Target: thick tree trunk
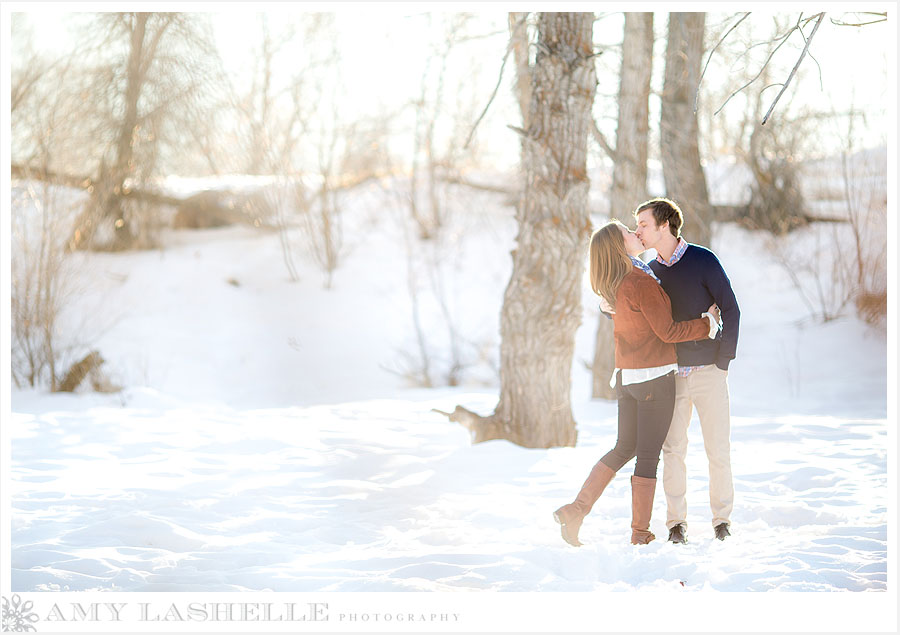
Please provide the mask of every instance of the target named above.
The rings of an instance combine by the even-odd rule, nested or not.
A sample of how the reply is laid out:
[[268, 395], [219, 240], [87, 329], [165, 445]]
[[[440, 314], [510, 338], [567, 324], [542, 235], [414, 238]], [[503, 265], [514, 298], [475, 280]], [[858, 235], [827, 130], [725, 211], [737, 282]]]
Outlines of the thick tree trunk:
[[586, 171], [587, 140], [592, 123], [591, 108], [597, 83], [592, 53], [592, 13], [544, 13], [539, 16], [538, 54], [532, 72], [530, 113], [523, 143], [524, 190], [516, 214], [519, 230], [513, 256], [513, 273], [506, 289], [501, 316], [501, 394], [495, 413], [485, 419], [458, 407], [453, 417], [472, 431], [474, 442], [502, 438], [526, 447], [574, 446], [577, 436], [570, 400], [574, 336], [582, 318], [581, 287], [590, 228], [587, 206], [589, 183]]
[[[630, 212], [647, 197], [648, 115], [653, 43], [653, 14], [626, 12], [623, 43], [623, 53], [618, 100], [618, 113], [615, 157], [612, 186], [610, 194], [610, 215], [633, 227], [635, 221]], [[609, 380], [615, 367], [614, 352], [613, 322], [604, 316], [598, 318], [593, 365], [593, 398], [615, 399], [615, 391], [609, 387]]]
[[626, 12], [625, 17], [622, 64], [618, 97], [618, 112], [616, 142], [616, 156], [610, 200], [611, 207], [610, 216], [632, 225], [635, 221], [631, 214], [635, 207], [646, 198], [649, 115], [649, 102], [653, 44], [653, 14]]
[[678, 203], [685, 215], [684, 233], [690, 241], [708, 245], [711, 237], [710, 226], [713, 216], [699, 154], [697, 117], [693, 110], [695, 92], [699, 83], [705, 21], [705, 13], [670, 13], [669, 17], [664, 88], [661, 102], [661, 154], [667, 196]]

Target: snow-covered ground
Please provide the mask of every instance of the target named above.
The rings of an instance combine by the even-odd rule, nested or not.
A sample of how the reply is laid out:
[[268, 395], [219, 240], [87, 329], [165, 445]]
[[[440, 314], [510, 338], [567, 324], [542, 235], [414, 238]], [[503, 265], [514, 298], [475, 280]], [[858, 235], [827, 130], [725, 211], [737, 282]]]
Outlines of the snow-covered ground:
[[[584, 282], [584, 321], [577, 334], [571, 398], [580, 433], [577, 448], [524, 449], [500, 440], [472, 446], [466, 431], [431, 409], [452, 410], [456, 403], [486, 414], [496, 405], [499, 314], [516, 230], [511, 210], [502, 195], [451, 188], [452, 220], [439, 244], [408, 253], [396, 197], [372, 183], [348, 196], [343, 230], [347, 253], [330, 287], [296, 242], [300, 281], [289, 281], [277, 234], [243, 227], [165, 233], [163, 249], [139, 253], [78, 255], [78, 267], [91, 277], [68, 319], [94, 328], [83, 331], [107, 361], [103, 368], [122, 393], [58, 395], [14, 389], [11, 419], [3, 425], [12, 442], [12, 590], [225, 591], [481, 591], [756, 591], [887, 590], [888, 512], [887, 334], [851, 315], [821, 325], [810, 319], [787, 275], [763, 249], [764, 237], [729, 225], [718, 226], [713, 245], [731, 278], [743, 312], [738, 357], [730, 368], [733, 464], [736, 498], [731, 539], [714, 541], [708, 513], [706, 460], [696, 418], [688, 458], [689, 544], [677, 547], [665, 542], [665, 500], [659, 487], [651, 527], [659, 539], [646, 546], [630, 546], [630, 463], [617, 476], [583, 525], [581, 549], [564, 544], [550, 512], [573, 497], [591, 467], [615, 442], [615, 403], [589, 398], [597, 304]], [[413, 388], [403, 377], [417, 356], [410, 288], [415, 290], [436, 385], [450, 366], [448, 322], [461, 334], [462, 383], [457, 387]]]

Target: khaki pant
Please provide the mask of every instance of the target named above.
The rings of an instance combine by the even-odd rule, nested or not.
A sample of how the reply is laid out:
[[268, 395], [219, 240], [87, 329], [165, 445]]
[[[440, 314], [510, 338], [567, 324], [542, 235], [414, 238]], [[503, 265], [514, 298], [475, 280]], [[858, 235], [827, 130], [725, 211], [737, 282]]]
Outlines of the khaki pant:
[[685, 460], [688, 447], [688, 430], [694, 405], [697, 410], [709, 466], [709, 496], [713, 527], [723, 522], [730, 523], [734, 497], [730, 456], [730, 422], [727, 372], [712, 364], [692, 372], [685, 378], [676, 376], [676, 393], [673, 417], [666, 439], [662, 447], [663, 459], [663, 484], [667, 502], [667, 528], [687, 521], [686, 487], [687, 483]]

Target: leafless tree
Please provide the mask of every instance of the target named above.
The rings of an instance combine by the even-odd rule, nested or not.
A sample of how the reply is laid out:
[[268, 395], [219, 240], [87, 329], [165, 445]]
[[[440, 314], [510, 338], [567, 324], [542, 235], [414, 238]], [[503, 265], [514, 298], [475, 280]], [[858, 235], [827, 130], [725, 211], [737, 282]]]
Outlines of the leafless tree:
[[[289, 174], [301, 171], [305, 167], [297, 152], [309, 131], [329, 76], [334, 74], [339, 57], [333, 14], [318, 13], [280, 16], [275, 25], [270, 14], [260, 13], [255, 16], [259, 28], [248, 31], [255, 41], [249, 85], [230, 81], [233, 111], [238, 115], [234, 138], [237, 147], [235, 153], [240, 159], [242, 172], [255, 175]], [[313, 156], [309, 165], [316, 164]]]
[[[83, 96], [90, 127], [87, 131], [96, 162], [87, 172], [95, 176], [90, 199], [72, 237], [72, 247], [118, 250], [153, 242], [140, 234], [142, 220], [127, 204], [127, 193], [157, 175], [163, 153], [170, 156], [191, 146], [192, 138], [183, 134], [184, 119], [171, 116], [179, 109], [196, 112], [195, 106], [209, 83], [222, 79], [215, 71], [215, 57], [208, 23], [203, 16], [178, 13], [92, 13], [82, 33], [85, 42], [75, 54], [79, 55], [80, 69], [70, 80], [74, 90]], [[205, 122], [200, 119], [191, 123], [202, 127]]]
[[[270, 15], [261, 13], [255, 16], [259, 28], [250, 31], [256, 35], [249, 86], [230, 81], [231, 112], [235, 114], [232, 134], [237, 164], [243, 173], [268, 176], [268, 184], [259, 186], [252, 198], [255, 215], [277, 228], [284, 262], [291, 281], [300, 280], [296, 260], [297, 231], [300, 227], [300, 239], [306, 239], [311, 248], [309, 252], [320, 266], [325, 267], [329, 285], [337, 260], [333, 222], [335, 198], [330, 189], [334, 176], [330, 174], [315, 175], [332, 164], [337, 132], [332, 127], [328, 141], [322, 124], [315, 121], [316, 117], [333, 113], [333, 104], [324, 102], [326, 85], [335, 71], [338, 59], [332, 15], [319, 13], [286, 16], [273, 25]], [[320, 129], [316, 137], [312, 129], [315, 125]]]
[[[785, 74], [785, 81], [778, 84], [781, 88], [760, 121], [760, 125], [766, 125], [780, 99], [787, 89], [807, 55], [814, 37], [827, 14], [822, 12], [809, 16], [802, 11], [794, 24], [770, 40], [752, 43], [748, 49], [767, 44], [775, 44], [770, 49], [770, 53], [762, 65], [758, 74], [744, 83], [727, 97], [716, 110], [717, 115], [731, 99], [756, 82], [780, 49], [795, 32], [800, 34], [804, 45], [790, 72]], [[839, 18], [829, 17], [831, 25], [842, 27], [862, 27], [887, 21], [887, 12], [853, 12], [841, 14]], [[750, 16], [750, 11], [742, 15], [724, 34], [711, 50], [695, 92], [695, 112], [697, 108], [697, 99], [699, 95], [699, 85], [714, 54], [721, 44]], [[804, 28], [809, 28], [809, 34], [804, 33]]]
[[[759, 112], [763, 106], [763, 91], [759, 90], [753, 101], [753, 118], [749, 125], [751, 129], [748, 146], [740, 148], [737, 154], [750, 169], [753, 179], [746, 213], [740, 220], [744, 225], [754, 229], [764, 229], [780, 235], [807, 222], [807, 211], [801, 188], [800, 177], [795, 159], [796, 149], [794, 142], [797, 138], [796, 134], [809, 129], [802, 121], [785, 122], [765, 127], [758, 123]], [[786, 129], [785, 123], [794, 125], [791, 130]]]
[[12, 126], [14, 133], [14, 156], [30, 168], [13, 179], [10, 216], [11, 246], [14, 255], [11, 259], [11, 368], [13, 381], [20, 387], [27, 386], [57, 390], [71, 353], [79, 349], [77, 338], [64, 336], [60, 327], [61, 316], [79, 292], [78, 279], [66, 257], [66, 242], [73, 223], [73, 206], [77, 204], [77, 193], [36, 177], [53, 169], [73, 143], [69, 131], [77, 105], [68, 91], [46, 91], [47, 85], [58, 85], [65, 80], [71, 69], [67, 59], [48, 60], [36, 52], [32, 44], [33, 36], [20, 16], [14, 18], [12, 47]]
[[[634, 223], [630, 213], [637, 204], [646, 199], [649, 122], [649, 103], [653, 42], [653, 14], [626, 12], [619, 83], [617, 129], [615, 150], [604, 139], [600, 144], [614, 161], [612, 185], [610, 193], [610, 215], [628, 224]], [[613, 323], [602, 315], [598, 320], [592, 369], [592, 397], [612, 399], [616, 394], [609, 386], [609, 379], [615, 367], [614, 352]], [[595, 137], [601, 134], [595, 125]]]
[[299, 280], [298, 254], [306, 254], [325, 274], [325, 287], [330, 287], [343, 253], [342, 200], [347, 190], [387, 172], [386, 141], [390, 116], [382, 113], [348, 114], [345, 88], [342, 84], [339, 43], [334, 14], [306, 13], [284, 16], [275, 25], [270, 15], [258, 14], [257, 44], [254, 48], [251, 80], [247, 86], [231, 83], [232, 107], [237, 119], [231, 134], [242, 171], [267, 176], [269, 182], [253, 196], [279, 233], [282, 255], [291, 281]]
[[468, 12], [444, 15], [428, 15], [428, 29], [439, 34], [424, 61], [419, 94], [412, 104], [415, 112], [408, 207], [421, 239], [432, 239], [446, 222], [443, 185], [448, 182], [460, 182], [461, 163], [477, 154], [471, 134], [463, 141], [472, 118], [473, 100], [466, 101], [466, 95], [474, 96], [470, 88], [477, 73], [477, 60], [471, 59], [471, 75], [462, 82], [454, 83], [448, 75], [448, 66], [469, 53], [463, 48], [465, 44], [496, 34], [472, 31], [473, 15]]
[[587, 213], [588, 179], [586, 169], [587, 141], [592, 121], [591, 107], [597, 83], [592, 42], [593, 13], [541, 13], [538, 18], [538, 38], [535, 62], [531, 68], [531, 99], [524, 136], [522, 165], [527, 177], [516, 214], [519, 229], [513, 257], [513, 273], [505, 292], [501, 318], [501, 343], [500, 398], [494, 414], [482, 417], [458, 405], [450, 417], [470, 430], [474, 442], [503, 438], [526, 447], [573, 446], [577, 436], [570, 400], [570, 381], [575, 332], [581, 320], [581, 282], [590, 223]]
[[[887, 282], [888, 240], [884, 229], [887, 225], [887, 149], [858, 148], [854, 129], [862, 119], [862, 114], [852, 107], [845, 129], [838, 132], [845, 140], [845, 146], [839, 157], [831, 157], [809, 162], [800, 169], [809, 203], [823, 208], [814, 221], [788, 234], [771, 236], [765, 244], [787, 273], [811, 317], [823, 323], [845, 316], [849, 306], [854, 306], [858, 315], [868, 323], [883, 326], [887, 311]], [[830, 123], [837, 124], [836, 116]]]
[[701, 164], [698, 139], [699, 131], [695, 108], [695, 93], [700, 77], [704, 38], [705, 13], [669, 13], [664, 89], [661, 97], [660, 150], [667, 196], [677, 201], [685, 214], [685, 232], [693, 242], [709, 245], [711, 236], [712, 208], [709, 201], [706, 179]]

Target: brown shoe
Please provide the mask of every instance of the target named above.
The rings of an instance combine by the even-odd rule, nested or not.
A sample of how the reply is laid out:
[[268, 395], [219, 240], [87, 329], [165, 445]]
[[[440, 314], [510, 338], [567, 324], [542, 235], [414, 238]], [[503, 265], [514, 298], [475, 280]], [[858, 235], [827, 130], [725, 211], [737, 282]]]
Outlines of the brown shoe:
[[646, 544], [654, 540], [655, 536], [649, 529], [657, 478], [631, 476], [632, 492], [632, 531], [631, 544]]
[[553, 513], [553, 517], [561, 526], [561, 535], [566, 542], [574, 546], [582, 546], [578, 538], [578, 534], [584, 518], [591, 510], [593, 505], [615, 475], [615, 472], [601, 461], [597, 461], [573, 503], [562, 506]]

